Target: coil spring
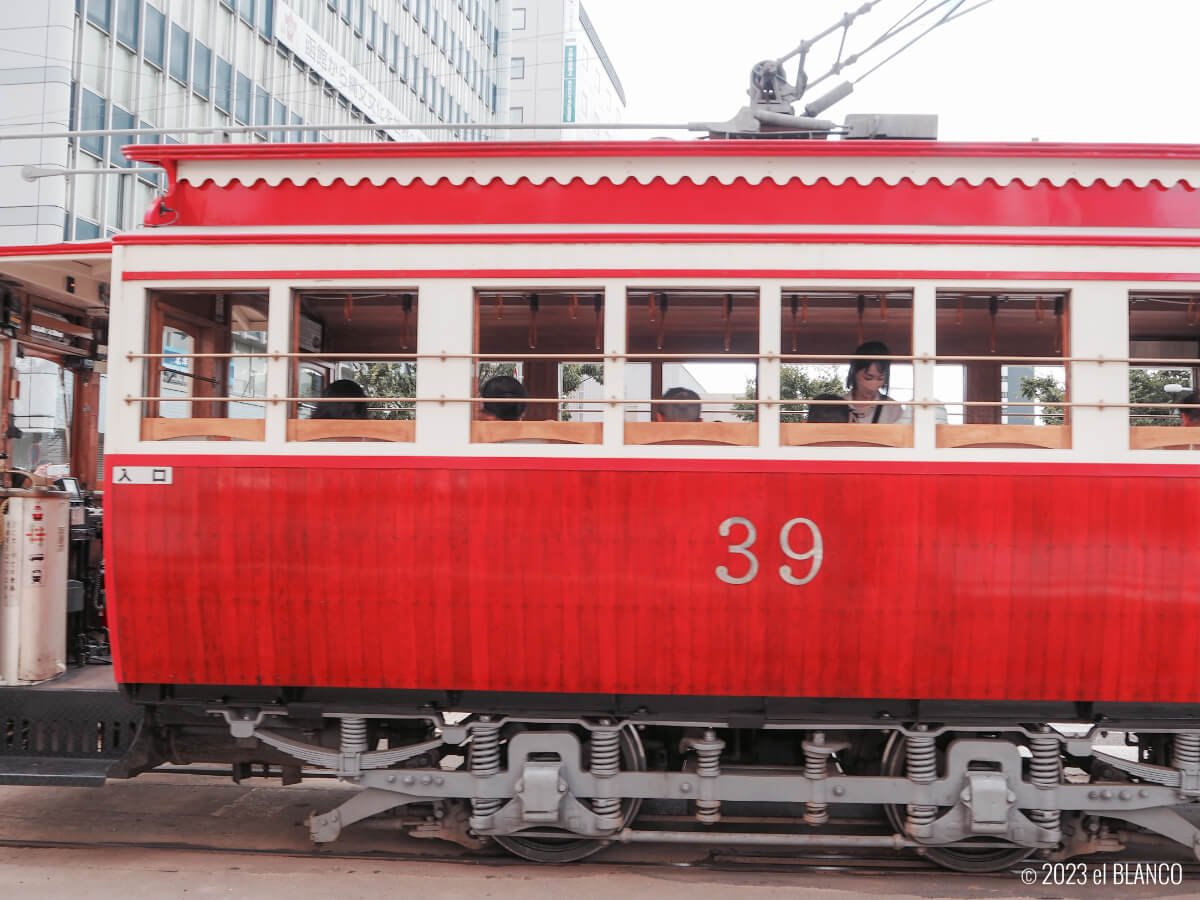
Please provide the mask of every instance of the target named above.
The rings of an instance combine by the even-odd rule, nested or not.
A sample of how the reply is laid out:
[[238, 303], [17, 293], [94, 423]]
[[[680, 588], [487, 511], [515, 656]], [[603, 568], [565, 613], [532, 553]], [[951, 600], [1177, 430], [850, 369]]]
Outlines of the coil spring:
[[[715, 732], [709, 730], [704, 733], [703, 739], [693, 744], [697, 757], [697, 774], [701, 777], [716, 777], [720, 775], [720, 756], [725, 744], [717, 738]], [[696, 805], [697, 820], [709, 824], [719, 821], [720, 801], [697, 800]]]
[[[1029, 743], [1031, 753], [1030, 770], [1031, 783], [1040, 787], [1051, 788], [1058, 786], [1062, 778], [1062, 762], [1058, 738], [1048, 735], [1048, 729], [1042, 727], [1043, 736], [1031, 737]], [[1047, 829], [1056, 829], [1060, 827], [1061, 811], [1052, 809], [1032, 809], [1029, 814], [1030, 819]]]
[[[828, 754], [806, 745], [804, 749], [805, 757], [804, 775], [807, 779], [815, 781], [825, 779], [828, 774]], [[803, 818], [807, 824], [814, 825], [825, 824], [829, 820], [828, 804], [821, 802], [811, 802], [806, 802], [806, 810]], [[820, 733], [815, 733], [812, 740], [814, 744], [824, 744], [824, 735]]]
[[340, 750], [343, 755], [350, 755], [364, 752], [368, 749], [367, 726], [367, 720], [362, 717], [343, 717], [340, 724]]
[[[916, 784], [929, 784], [934, 782], [937, 776], [936, 749], [935, 739], [931, 736], [923, 735], [909, 735], [906, 744], [906, 767], [908, 778]], [[918, 804], [909, 804], [908, 809], [908, 827], [931, 825], [936, 818], [937, 806]]]
[[[485, 724], [476, 726], [472, 733], [469, 755], [469, 767], [472, 774], [478, 777], [484, 778], [499, 774], [500, 768], [499, 726]], [[485, 816], [493, 814], [503, 806], [504, 801], [500, 798], [492, 798], [478, 799], [471, 799], [473, 815], [478, 816]]]
[[1172, 766], [1176, 768], [1194, 770], [1200, 767], [1200, 733], [1192, 732], [1174, 734], [1173, 742]]
[[[592, 734], [590, 747], [591, 759], [590, 767], [592, 775], [597, 778], [612, 778], [620, 772], [620, 732], [614, 728], [597, 729]], [[598, 816], [611, 816], [619, 813], [621, 804], [620, 798], [593, 798], [591, 807]]]

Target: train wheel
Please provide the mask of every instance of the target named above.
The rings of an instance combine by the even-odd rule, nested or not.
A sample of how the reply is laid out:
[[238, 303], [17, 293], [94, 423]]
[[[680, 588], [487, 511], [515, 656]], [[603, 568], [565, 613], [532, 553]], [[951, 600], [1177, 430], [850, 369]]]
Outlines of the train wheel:
[[[989, 846], [982, 846], [977, 849], [966, 847], [944, 847], [930, 846], [923, 848], [926, 858], [945, 868], [966, 873], [985, 873], [1005, 870], [1027, 858], [1032, 853], [1032, 849], [1015, 845], [996, 847], [993, 839], [987, 838]], [[905, 775], [906, 740], [901, 733], [895, 732], [890, 737], [884, 749], [880, 773], [885, 776], [901, 777]], [[905, 833], [906, 807], [900, 804], [886, 804], [884, 808], [890, 824], [900, 834]]]
[[[570, 832], [563, 831], [564, 838], [534, 838], [517, 835], [493, 836], [496, 843], [515, 855], [534, 862], [563, 863], [578, 861], [604, 849], [611, 841], [604, 839], [582, 838], [571, 836]], [[641, 740], [636, 730], [631, 726], [621, 729], [621, 758], [623, 771], [644, 771], [646, 767], [646, 758]], [[627, 826], [636, 818], [641, 805], [641, 798], [627, 798], [621, 803], [622, 821]]]

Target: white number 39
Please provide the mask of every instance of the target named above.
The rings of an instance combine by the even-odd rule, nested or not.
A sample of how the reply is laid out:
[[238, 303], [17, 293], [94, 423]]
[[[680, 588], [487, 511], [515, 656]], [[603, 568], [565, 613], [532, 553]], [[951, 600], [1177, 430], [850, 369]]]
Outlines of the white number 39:
[[[784, 583], [797, 586], [805, 585], [813, 580], [820, 570], [823, 560], [823, 542], [820, 530], [812, 520], [798, 516], [786, 522], [780, 532], [779, 538], [782, 551], [789, 559], [799, 562], [810, 561], [808, 573], [801, 576], [794, 575], [791, 566], [786, 564], [780, 567], [779, 574]], [[728, 538], [734, 526], [740, 526], [746, 529], [745, 539], [739, 543], [731, 544], [728, 549], [730, 553], [745, 556], [749, 562], [745, 575], [734, 577], [726, 566], [717, 566], [716, 571], [717, 578], [726, 583], [736, 585], [746, 584], [755, 578], [759, 569], [758, 559], [750, 549], [756, 540], [757, 534], [755, 527], [748, 519], [741, 517], [730, 517], [719, 524], [719, 534]], [[792, 547], [789, 540], [792, 529], [799, 524], [808, 528], [811, 539], [810, 548], [800, 553]]]

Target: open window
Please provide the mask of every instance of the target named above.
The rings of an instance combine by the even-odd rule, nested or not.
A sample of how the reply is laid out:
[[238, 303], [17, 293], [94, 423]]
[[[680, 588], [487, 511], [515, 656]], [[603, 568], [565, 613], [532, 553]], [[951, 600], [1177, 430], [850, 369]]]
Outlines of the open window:
[[938, 447], [998, 447], [1059, 449], [1071, 447], [1069, 400], [1067, 369], [1069, 326], [1068, 295], [1063, 292], [1020, 292], [977, 290], [956, 290], [937, 293], [937, 369], [935, 379], [938, 398], [946, 403], [946, 421], [938, 424]]
[[1154, 292], [1134, 292], [1129, 300], [1130, 367], [1129, 371], [1130, 427], [1130, 445], [1132, 449], [1200, 449], [1200, 409], [1190, 408], [1199, 402], [1196, 391], [1200, 385], [1200, 296], [1194, 293]]
[[194, 439], [199, 440], [263, 440], [265, 436], [265, 356], [267, 326], [267, 294], [260, 292], [163, 291], [151, 294], [148, 343], [151, 355], [147, 369], [147, 397], [158, 398], [148, 403], [141, 430], [142, 440]]
[[289, 441], [413, 441], [415, 433], [416, 346], [418, 299], [416, 291], [371, 290], [349, 291], [297, 291], [294, 296], [292, 346], [296, 355], [292, 373], [293, 404], [288, 423]]
[[479, 443], [545, 443], [600, 444], [602, 437], [603, 364], [600, 357], [604, 324], [604, 295], [601, 288], [566, 289], [544, 289], [520, 291], [479, 289], [476, 293], [476, 352], [481, 356], [475, 369], [471, 441]]
[[694, 444], [757, 445], [757, 359], [759, 351], [759, 299], [757, 290], [738, 289], [646, 288], [627, 291], [627, 325], [626, 404], [624, 438], [626, 444]]
[[781, 347], [784, 360], [781, 370], [781, 397], [785, 402], [781, 408], [781, 444], [785, 446], [865, 446], [912, 447], [912, 410], [907, 404], [912, 398], [912, 364], [904, 358], [912, 355], [913, 299], [911, 290], [784, 290], [782, 297]]

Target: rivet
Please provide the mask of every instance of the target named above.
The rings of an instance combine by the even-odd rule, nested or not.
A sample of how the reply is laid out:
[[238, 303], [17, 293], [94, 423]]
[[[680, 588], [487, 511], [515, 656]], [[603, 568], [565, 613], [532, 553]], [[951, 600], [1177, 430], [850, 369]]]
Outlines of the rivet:
[[435, 776], [434, 781], [435, 785], [440, 786], [444, 785], [444, 777], [440, 776]]
[[1088, 791], [1088, 799], [1095, 800], [1099, 798], [1099, 792], [1095, 790]]
[[388, 775], [386, 779], [387, 783], [394, 783], [396, 780], [396, 776], [394, 775]]
[[680, 793], [690, 793], [692, 789], [692, 784], [685, 782], [680, 785]]
[[839, 785], [832, 788], [832, 793], [836, 796], [843, 796], [846, 792], [845, 787]]
[[1110, 800], [1113, 796], [1113, 792], [1110, 790], [1103, 790], [1101, 793], [1101, 799], [1106, 800]]
[[415, 783], [415, 777], [411, 775], [408, 775], [403, 778], [403, 784], [410, 786]]
[[1148, 798], [1150, 795], [1148, 790], [1144, 789], [1140, 789], [1138, 792], [1138, 796], [1141, 798]]
[[421, 785], [429, 785], [432, 781], [432, 777], [429, 775], [425, 775], [421, 777]]
[[1122, 790], [1119, 794], [1120, 800], [1127, 801], [1132, 799], [1132, 792], [1126, 790]]

